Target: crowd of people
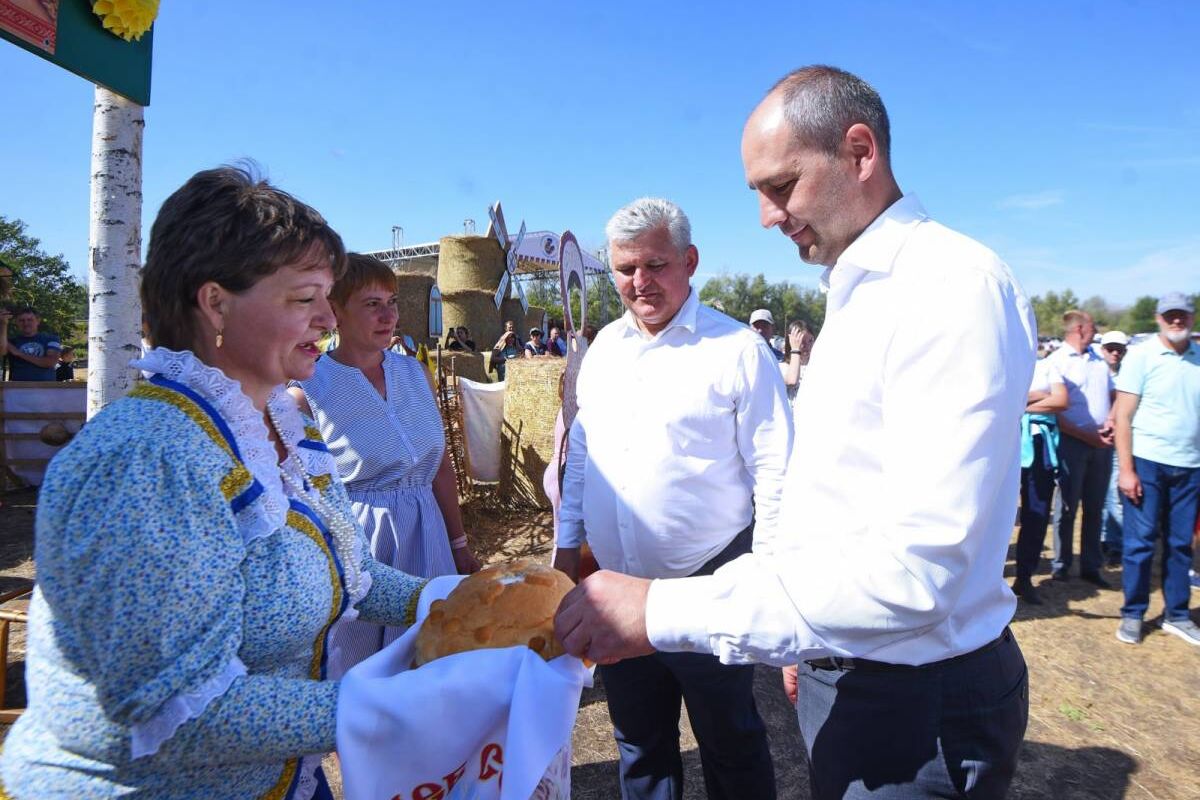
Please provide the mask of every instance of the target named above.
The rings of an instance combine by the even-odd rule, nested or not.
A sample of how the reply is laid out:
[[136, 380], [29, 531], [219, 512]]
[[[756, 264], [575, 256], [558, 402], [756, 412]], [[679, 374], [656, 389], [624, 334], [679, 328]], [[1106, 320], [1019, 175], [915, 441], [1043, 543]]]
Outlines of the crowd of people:
[[1162, 538], [1162, 587], [1166, 608], [1161, 629], [1200, 647], [1200, 630], [1189, 616], [1189, 591], [1200, 586], [1193, 564], [1193, 538], [1200, 533], [1197, 504], [1200, 487], [1200, 370], [1200, 348], [1192, 331], [1196, 312], [1189, 297], [1175, 291], [1159, 298], [1156, 309], [1159, 332], [1130, 348], [1130, 337], [1117, 329], [1098, 334], [1094, 320], [1084, 311], [1072, 310], [1063, 315], [1061, 337], [1037, 363], [1022, 421], [1022, 485], [1014, 593], [1033, 606], [1043, 602], [1033, 580], [1048, 523], [1053, 530], [1052, 580], [1067, 581], [1073, 576], [1075, 519], [1081, 516], [1078, 578], [1102, 589], [1113, 589], [1100, 567], [1121, 567], [1122, 620], [1115, 634], [1120, 642], [1140, 644], [1150, 594], [1151, 561]]
[[[703, 781], [709, 798], [774, 798], [774, 769], [752, 689], [753, 663], [779, 665], [807, 754], [813, 797], [1004, 797], [1012, 780], [1028, 716], [1028, 669], [1009, 624], [1018, 600], [1039, 602], [1033, 580], [1056, 485], [1054, 579], [1067, 580], [1073, 563], [1073, 518], [1082, 513], [1079, 578], [1104, 586], [1101, 516], [1116, 461], [1125, 603], [1118, 639], [1140, 641], [1156, 540], [1164, 539], [1165, 631], [1200, 645], [1188, 612], [1188, 576], [1200, 485], [1200, 348], [1189, 339], [1195, 316], [1180, 294], [1159, 300], [1158, 336], [1122, 354], [1120, 336], [1092, 348], [1096, 328], [1082, 311], [1064, 316], [1063, 348], [1034, 365], [1038, 341], [1032, 308], [1004, 263], [986, 247], [936, 222], [892, 174], [889, 117], [877, 92], [854, 74], [816, 65], [787, 74], [757, 105], [743, 128], [742, 162], [765, 228], [778, 227], [807, 263], [822, 266], [828, 305], [820, 336], [793, 322], [780, 342], [769, 309], [736, 321], [701, 303], [691, 280], [700, 261], [687, 214], [669, 199], [641, 198], [618, 210], [605, 226], [614, 281], [627, 313], [593, 335], [584, 351], [564, 441], [554, 565], [578, 582], [556, 614], [556, 633], [569, 653], [598, 663], [617, 743], [622, 797], [679, 800], [684, 786], [678, 719], [685, 704], [700, 747]], [[140, 287], [149, 349], [134, 363], [147, 379], [94, 417], [49, 465], [39, 499], [27, 671], [30, 702], [0, 754], [0, 779], [12, 797], [330, 798], [320, 759], [336, 746], [338, 679], [412, 623], [427, 578], [479, 569], [464, 527], [427, 370], [394, 350], [395, 282], [385, 264], [351, 252], [318, 212], [242, 168], [200, 171], [165, 201], [154, 223]], [[560, 327], [520, 336], [510, 320], [490, 359], [500, 379], [511, 358], [554, 358], [569, 352]], [[1010, 589], [1002, 576], [1020, 494], [1017, 582]], [[20, 359], [51, 372], [62, 348], [42, 341], [42, 354]], [[473, 352], [470, 330], [455, 328], [444, 346]], [[602, 569], [579, 581], [584, 543]], [[326, 355], [319, 345], [336, 326], [339, 344]]]

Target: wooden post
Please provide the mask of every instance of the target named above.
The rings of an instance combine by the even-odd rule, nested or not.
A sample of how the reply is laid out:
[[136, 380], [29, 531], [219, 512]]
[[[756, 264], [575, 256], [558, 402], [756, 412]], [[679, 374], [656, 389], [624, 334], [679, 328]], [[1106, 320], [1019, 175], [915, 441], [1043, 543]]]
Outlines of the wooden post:
[[124, 395], [132, 386], [137, 375], [127, 364], [141, 354], [141, 308], [138, 290], [141, 261], [141, 241], [143, 108], [103, 87], [95, 87], [89, 238], [88, 410], [88, 419], [110, 402]]

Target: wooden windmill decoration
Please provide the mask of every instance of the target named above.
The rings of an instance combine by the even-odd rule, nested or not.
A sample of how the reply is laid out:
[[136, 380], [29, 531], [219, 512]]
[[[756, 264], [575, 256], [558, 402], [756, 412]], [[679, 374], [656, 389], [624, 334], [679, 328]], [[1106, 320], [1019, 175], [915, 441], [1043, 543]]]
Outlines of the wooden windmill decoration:
[[516, 280], [518, 256], [518, 251], [526, 232], [526, 224], [522, 222], [516, 238], [510, 243], [500, 202], [498, 201], [489, 210], [490, 221], [489, 234], [496, 237], [502, 250], [506, 253], [506, 267], [494, 297], [495, 306], [498, 310], [508, 295], [510, 283], [515, 285], [523, 311], [528, 312], [529, 305], [523, 285]]

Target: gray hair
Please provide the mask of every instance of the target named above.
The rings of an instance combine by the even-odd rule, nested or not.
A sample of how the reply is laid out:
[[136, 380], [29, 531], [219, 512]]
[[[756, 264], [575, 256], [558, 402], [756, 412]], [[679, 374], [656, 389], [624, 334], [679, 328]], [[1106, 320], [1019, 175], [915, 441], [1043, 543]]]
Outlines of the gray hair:
[[680, 207], [671, 201], [661, 198], [642, 197], [618, 210], [608, 221], [605, 230], [609, 242], [630, 242], [647, 233], [660, 228], [665, 228], [678, 251], [683, 252], [692, 244], [690, 221]]
[[773, 86], [768, 94], [781, 93], [785, 117], [798, 141], [832, 155], [838, 152], [846, 131], [854, 124], [864, 124], [872, 130], [886, 159], [890, 162], [890, 124], [885, 107], [877, 91], [859, 77], [838, 68], [824, 65], [812, 65], [795, 70], [784, 77]]

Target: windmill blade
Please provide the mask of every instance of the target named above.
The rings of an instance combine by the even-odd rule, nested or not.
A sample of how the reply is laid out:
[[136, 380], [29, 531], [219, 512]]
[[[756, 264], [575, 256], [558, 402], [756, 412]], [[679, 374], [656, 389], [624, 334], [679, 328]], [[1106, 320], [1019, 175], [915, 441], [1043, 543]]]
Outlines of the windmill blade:
[[506, 296], [510, 280], [509, 274], [506, 270], [502, 275], [499, 286], [494, 296], [494, 302], [497, 309], [501, 307], [502, 303]]
[[500, 202], [498, 200], [488, 211], [491, 222], [489, 226], [488, 236], [493, 236], [497, 239], [503, 252], [508, 250], [508, 235]]
[[509, 273], [515, 277], [518, 265], [518, 252], [526, 233], [526, 226], [523, 220], [520, 229], [516, 238], [510, 245], [508, 252], [506, 266]]
[[512, 244], [511, 249], [515, 251], [520, 247], [526, 234], [526, 224], [523, 220], [514, 243]]
[[527, 313], [529, 309], [529, 304], [523, 283], [520, 281], [514, 281], [523, 310]]

